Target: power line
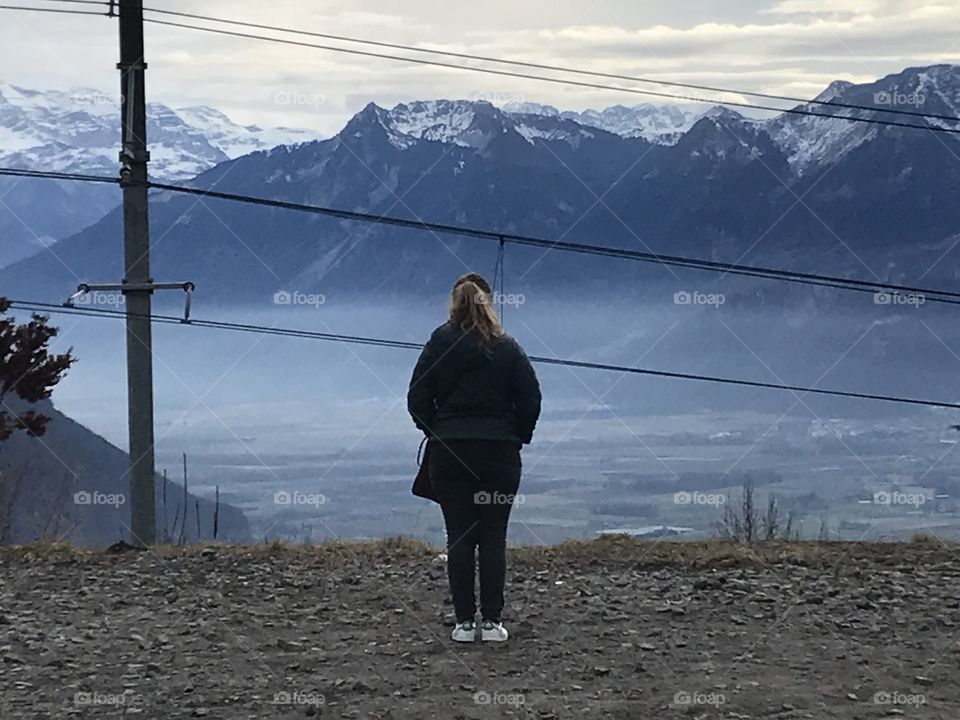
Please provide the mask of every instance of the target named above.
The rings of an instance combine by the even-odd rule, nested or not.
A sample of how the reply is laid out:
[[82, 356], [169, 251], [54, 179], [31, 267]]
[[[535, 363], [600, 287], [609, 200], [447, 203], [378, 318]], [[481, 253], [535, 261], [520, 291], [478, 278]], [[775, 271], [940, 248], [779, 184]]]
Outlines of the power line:
[[[62, 8], [34, 7], [30, 6], [8, 5], [0, 5], [0, 10], [5, 10], [35, 12], [58, 14], [81, 15], [108, 16], [108, 12], [98, 12], [90, 10], [85, 10]], [[106, 3], [91, 1], [89, 4], [97, 4], [107, 7]], [[61, 2], [79, 2], [82, 0], [57, 0]], [[87, 1], [81, 4], [87, 4]]]
[[108, 0], [39, 0], [45, 2], [51, 2], [71, 4], [91, 5], [108, 6], [109, 4]]
[[[151, 314], [149, 319], [159, 324], [193, 325], [199, 327], [279, 336], [342, 342], [350, 344], [356, 344], [403, 349], [422, 349], [422, 344], [403, 341], [293, 329], [213, 320], [193, 319], [186, 321], [181, 317], [155, 314]], [[98, 308], [69, 307], [48, 303], [29, 301], [11, 301], [14, 306], [30, 311], [77, 315], [91, 317], [125, 318], [127, 314], [123, 311]]]
[[[542, 238], [365, 213], [249, 196], [164, 183], [149, 182], [148, 186], [153, 189], [337, 218], [342, 220], [364, 222], [488, 240], [560, 251], [651, 263], [661, 265], [743, 276], [867, 293], [901, 293], [924, 296], [925, 301], [956, 305], [960, 303], [960, 292], [870, 281], [733, 263], [726, 263], [682, 256], [666, 255], [606, 246], [551, 240]], [[0, 168], [0, 175], [105, 183], [120, 183], [117, 178], [53, 172]]]
[[146, 12], [212, 22], [242, 27], [286, 33], [398, 50], [519, 67], [595, 77], [737, 95], [802, 104], [891, 114], [960, 123], [960, 117], [892, 108], [888, 108], [831, 101], [811, 100], [782, 95], [740, 90], [627, 75], [586, 70], [567, 66], [560, 66], [420, 47], [408, 45], [270, 25], [169, 10], [145, 8]]
[[[878, 401], [921, 406], [960, 409], [960, 403], [878, 394], [826, 389], [724, 377], [591, 362], [531, 355], [529, 360], [541, 364], [622, 373], [662, 378], [785, 391], [798, 393]], [[151, 321], [166, 324], [188, 325], [211, 329], [298, 338], [396, 349], [419, 350], [424, 347], [421, 343], [362, 336], [319, 332], [221, 321], [194, 319], [187, 322], [175, 316], [150, 314]], [[123, 311], [88, 308], [73, 308], [47, 303], [19, 300], [12, 300], [11, 305], [28, 311], [122, 319], [129, 314]]]
[[28, 178], [61, 180], [98, 183], [107, 184], [119, 184], [119, 178], [114, 177], [53, 171], [38, 171], [25, 169], [11, 168], [0, 168], [0, 176], [6, 176]]
[[[360, 56], [377, 58], [428, 66], [475, 72], [492, 75], [533, 80], [558, 84], [680, 100], [703, 102], [702, 98], [692, 96], [617, 86], [486, 68], [472, 67], [451, 63], [340, 47], [266, 36], [149, 18], [145, 18], [145, 22], [158, 25], [199, 31], [226, 36], [270, 42], [286, 45], [324, 50]], [[817, 111], [722, 100], [715, 100], [716, 105], [746, 108], [876, 125], [924, 130], [960, 135], [960, 128], [946, 128], [928, 125], [919, 125], [875, 118], [836, 115]]]

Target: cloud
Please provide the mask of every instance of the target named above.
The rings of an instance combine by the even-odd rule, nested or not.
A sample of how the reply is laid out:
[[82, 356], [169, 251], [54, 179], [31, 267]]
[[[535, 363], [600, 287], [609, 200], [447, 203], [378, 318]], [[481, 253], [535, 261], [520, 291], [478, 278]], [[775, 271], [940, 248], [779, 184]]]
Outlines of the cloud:
[[[520, 5], [497, 1], [495, 13], [476, 6], [459, 14], [427, 0], [320, 0], [305, 7], [301, 0], [272, 0], [267, 4], [241, 4], [207, 0], [202, 13], [281, 26], [622, 74], [809, 97], [813, 97], [835, 79], [863, 82], [915, 65], [960, 61], [960, 2], [943, 0], [757, 0], [752, 12], [715, 3], [694, 18], [688, 4], [658, 5], [655, 12], [631, 0], [607, 0], [594, 12], [574, 11], [555, 0], [531, 0]], [[422, 66], [151, 25], [146, 33], [150, 99], [173, 106], [208, 104], [224, 110], [238, 122], [309, 127], [328, 134], [339, 130], [351, 113], [371, 100], [385, 106], [414, 99], [488, 97], [520, 98], [572, 109], [644, 102], [642, 96]], [[0, 23], [0, 42], [5, 46], [4, 80], [31, 87], [70, 87], [89, 84], [107, 92], [116, 88], [116, 27], [104, 19], [71, 19], [18, 15], [16, 21]], [[272, 99], [282, 92], [325, 98], [323, 103], [277, 105]], [[188, 0], [169, 0], [169, 9], [191, 11]]]
[[760, 10], [760, 14], [783, 15], [857, 15], [870, 14], [882, 11], [883, 3], [879, 0], [781, 0], [772, 7]]

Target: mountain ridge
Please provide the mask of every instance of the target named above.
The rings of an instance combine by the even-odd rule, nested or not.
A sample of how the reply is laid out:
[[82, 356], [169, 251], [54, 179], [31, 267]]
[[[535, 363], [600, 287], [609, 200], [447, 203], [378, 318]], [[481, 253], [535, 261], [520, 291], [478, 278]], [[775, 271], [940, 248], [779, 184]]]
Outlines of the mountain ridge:
[[[759, 120], [722, 107], [706, 112], [674, 145], [619, 135], [558, 116], [509, 113], [486, 102], [440, 100], [401, 104], [389, 110], [370, 102], [334, 138], [250, 154], [218, 165], [192, 181], [198, 187], [435, 222], [738, 262], [791, 267], [834, 258], [832, 273], [896, 279], [933, 270], [929, 282], [955, 280], [957, 273], [935, 251], [960, 233], [960, 223], [951, 188], [960, 183], [960, 169], [943, 147], [960, 149], [956, 136], [798, 115]], [[215, 201], [198, 206], [189, 199], [159, 192], [154, 195], [153, 232], [164, 237], [164, 252], [156, 258], [157, 274], [179, 277], [187, 265], [208, 298], [240, 298], [260, 303], [280, 289], [348, 295], [370, 288], [384, 292], [438, 292], [453, 273], [493, 265], [491, 247], [470, 241]], [[843, 103], [866, 104], [875, 98], [926, 91], [924, 110], [946, 115], [960, 93], [960, 69], [956, 65], [909, 69], [863, 86], [835, 82], [824, 91]], [[588, 292], [612, 287], [636, 277], [636, 267], [599, 259], [585, 265], [562, 254], [511, 248], [513, 271], [533, 286], [575, 281]], [[120, 252], [115, 240], [119, 219], [115, 213], [54, 248], [64, 264], [83, 278], [120, 276]], [[29, 297], [42, 290], [63, 299], [78, 282], [59, 266], [34, 260], [0, 271], [0, 280]]]
[[[118, 154], [120, 103], [119, 97], [88, 88], [40, 91], [0, 82], [0, 164], [55, 171], [115, 174]], [[154, 101], [147, 104], [148, 132], [151, 149], [150, 176], [169, 181], [179, 181], [192, 178], [219, 163], [259, 150], [318, 139], [319, 134], [305, 129], [283, 128], [264, 129], [255, 125], [243, 126], [233, 122], [225, 113], [210, 106], [173, 107]]]
[[[117, 175], [120, 115], [119, 97], [88, 88], [41, 91], [0, 83], [0, 166], [113, 176]], [[318, 135], [307, 130], [237, 125], [217, 109], [205, 106], [173, 108], [159, 102], [147, 106], [152, 178], [167, 181], [186, 181], [218, 164], [260, 149], [317, 139]], [[35, 253], [103, 217], [120, 199], [115, 187], [32, 181], [20, 178], [0, 178], [0, 267]]]

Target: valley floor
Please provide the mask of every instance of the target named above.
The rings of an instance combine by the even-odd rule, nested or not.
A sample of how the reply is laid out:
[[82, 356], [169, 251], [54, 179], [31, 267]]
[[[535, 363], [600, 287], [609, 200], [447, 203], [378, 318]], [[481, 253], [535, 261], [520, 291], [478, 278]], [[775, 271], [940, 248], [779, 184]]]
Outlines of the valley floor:
[[960, 716], [960, 597], [960, 547], [931, 541], [898, 544], [794, 543], [746, 547], [723, 543], [638, 542], [614, 536], [591, 542], [511, 550], [506, 622], [514, 635], [505, 646], [452, 644], [443, 560], [435, 549], [407, 540], [327, 545], [165, 548], [114, 555], [47, 545], [0, 550], [0, 717], [5, 718], [392, 718], [743, 718], [955, 718]]

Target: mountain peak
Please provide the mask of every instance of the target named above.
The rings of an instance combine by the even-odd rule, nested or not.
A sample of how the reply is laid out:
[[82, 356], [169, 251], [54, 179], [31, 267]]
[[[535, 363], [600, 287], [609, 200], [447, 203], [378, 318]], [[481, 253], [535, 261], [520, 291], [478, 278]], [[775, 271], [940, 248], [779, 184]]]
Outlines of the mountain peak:
[[[473, 130], [480, 130], [480, 134], [491, 129], [491, 120], [493, 125], [503, 127], [503, 117], [502, 112], [486, 101], [465, 101], [436, 100], [432, 101], [420, 101], [408, 104], [399, 104], [390, 111], [390, 117], [396, 129], [403, 134], [419, 139], [446, 142], [472, 147], [483, 147], [486, 143]], [[481, 118], [487, 120], [485, 128], [479, 128]]]
[[840, 97], [850, 88], [854, 86], [852, 82], [841, 80], [837, 80], [830, 83], [827, 88], [814, 99], [819, 102], [830, 102]]
[[388, 141], [400, 147], [407, 147], [410, 143], [403, 141], [392, 128], [392, 123], [389, 118], [388, 111], [373, 102], [369, 102], [364, 108], [351, 117], [344, 127], [336, 136], [342, 139], [364, 139], [368, 140], [375, 139]]
[[380, 124], [386, 111], [374, 102], [369, 102], [359, 111], [352, 116], [340, 133], [346, 132], [353, 125], [359, 125]]
[[[383, 128], [393, 145], [404, 149], [419, 141], [445, 142], [481, 150], [496, 136], [516, 130], [531, 143], [534, 137], [577, 142], [576, 137], [594, 127], [626, 138], [640, 138], [656, 144], [673, 145], [704, 115], [701, 108], [644, 103], [635, 106], [615, 105], [602, 110], [562, 111], [553, 106], [534, 103], [509, 103], [501, 109], [486, 101], [438, 99], [400, 103], [388, 111], [370, 103], [350, 121], [345, 131], [352, 135], [373, 123]], [[746, 119], [735, 113], [726, 117], [742, 122]], [[548, 125], [573, 121], [573, 126]]]
[[401, 149], [405, 149], [420, 141], [444, 142], [482, 150], [494, 134], [505, 132], [508, 123], [503, 113], [489, 102], [483, 101], [453, 100], [439, 99], [398, 104], [388, 111], [371, 102], [352, 118], [342, 132], [347, 135], [358, 137], [369, 134], [371, 130], [384, 133], [391, 144]]
[[712, 106], [702, 117], [720, 122], [729, 123], [737, 123], [752, 122], [737, 111], [725, 106]]

